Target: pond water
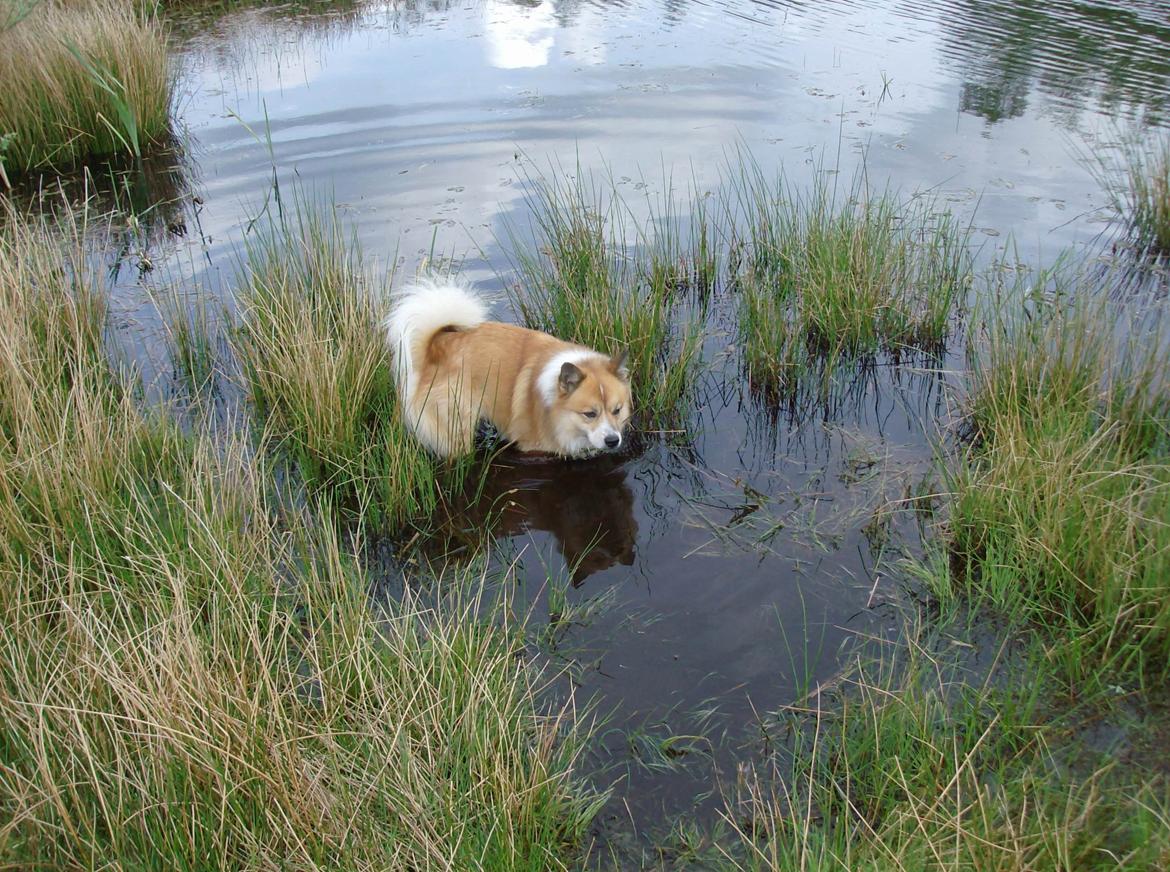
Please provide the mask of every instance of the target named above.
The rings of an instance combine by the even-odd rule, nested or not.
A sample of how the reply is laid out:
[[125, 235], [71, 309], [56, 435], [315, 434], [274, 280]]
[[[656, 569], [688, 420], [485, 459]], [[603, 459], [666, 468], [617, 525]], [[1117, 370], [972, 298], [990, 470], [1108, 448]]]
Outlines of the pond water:
[[247, 209], [263, 202], [274, 174], [332, 194], [347, 211], [367, 248], [410, 267], [429, 250], [470, 257], [468, 277], [493, 284], [501, 267], [497, 242], [506, 218], [525, 219], [517, 163], [524, 155], [539, 168], [605, 168], [631, 194], [662, 179], [662, 168], [702, 189], [716, 185], [728, 151], [743, 143], [764, 166], [782, 165], [797, 179], [819, 161], [849, 170], [864, 151], [871, 180], [907, 190], [935, 189], [958, 208], [978, 204], [977, 226], [989, 235], [1012, 236], [1025, 253], [1049, 253], [1093, 239], [1101, 228], [1089, 218], [1102, 203], [1099, 187], [1077, 156], [1127, 118], [1161, 123], [1170, 89], [1170, 18], [1163, 3], [824, 2], [481, 2], [324, 4], [329, 14], [297, 15], [295, 6], [237, 12], [205, 24], [183, 43], [181, 118], [203, 207], [199, 220], [212, 269], [221, 270]]
[[[174, 278], [230, 305], [240, 240], [277, 185], [332, 196], [368, 252], [407, 276], [432, 252], [457, 261], [466, 280], [496, 292], [511, 280], [503, 239], [528, 227], [526, 172], [605, 173], [634, 207], [662, 194], [666, 178], [700, 193], [718, 188], [729, 157], [744, 148], [767, 170], [780, 167], [799, 185], [826, 166], [850, 174], [863, 162], [873, 186], [929, 191], [972, 224], [986, 256], [1011, 243], [1027, 262], [1047, 263], [1068, 246], [1091, 253], [1104, 244], [1106, 196], [1082, 156], [1107, 147], [1131, 124], [1163, 126], [1170, 96], [1170, 12], [1162, 2], [1012, 2], [888, 0], [881, 2], [483, 0], [250, 7], [178, 23], [180, 166], [151, 174], [160, 228], [118, 251], [118, 323], [136, 339], [146, 372], [165, 372], [149, 291]], [[838, 673], [841, 651], [860, 635], [895, 633], [897, 601], [906, 595], [896, 558], [918, 548], [921, 514], [888, 511], [934, 491], [932, 447], [954, 414], [948, 372], [962, 361], [956, 349], [942, 368], [877, 365], [859, 371], [830, 406], [770, 412], [744, 389], [725, 312], [712, 315], [696, 412], [685, 433], [645, 441], [643, 450], [616, 460], [545, 465], [504, 458], [491, 473], [485, 498], [493, 509], [496, 558], [517, 561], [535, 623], [561, 617], [539, 644], [608, 719], [588, 757], [596, 779], [616, 791], [598, 824], [600, 840], [626, 848], [660, 835], [679, 814], [718, 806], [713, 791], [759, 749], [758, 720]], [[489, 515], [482, 500], [452, 513], [452, 538]]]

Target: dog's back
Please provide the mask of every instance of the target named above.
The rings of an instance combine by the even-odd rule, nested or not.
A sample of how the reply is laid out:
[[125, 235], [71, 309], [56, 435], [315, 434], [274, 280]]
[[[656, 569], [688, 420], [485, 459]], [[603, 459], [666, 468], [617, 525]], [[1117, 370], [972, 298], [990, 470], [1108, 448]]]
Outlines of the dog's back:
[[399, 380], [400, 394], [405, 404], [410, 405], [411, 398], [417, 391], [417, 380], [428, 347], [435, 334], [447, 329], [471, 329], [487, 320], [488, 309], [483, 300], [469, 289], [453, 284], [434, 281], [419, 281], [404, 288], [397, 294], [386, 326]]

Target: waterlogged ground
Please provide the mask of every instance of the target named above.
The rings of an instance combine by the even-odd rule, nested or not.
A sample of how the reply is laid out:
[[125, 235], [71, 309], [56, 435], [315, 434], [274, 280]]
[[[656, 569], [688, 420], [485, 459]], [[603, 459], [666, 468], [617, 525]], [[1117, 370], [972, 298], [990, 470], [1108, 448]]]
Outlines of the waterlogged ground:
[[[175, 27], [181, 85], [179, 154], [152, 156], [147, 176], [88, 182], [128, 214], [123, 245], [109, 254], [118, 289], [114, 320], [163, 396], [169, 371], [155, 298], [176, 287], [209, 313], [232, 308], [240, 245], [257, 215], [287, 207], [295, 190], [333, 198], [368, 253], [402, 278], [429, 256], [455, 261], [465, 279], [496, 293], [510, 283], [509, 240], [528, 235], [530, 175], [590, 172], [610, 178], [637, 217], [669, 188], [718, 197], [729, 159], [744, 149], [769, 172], [782, 166], [798, 187], [825, 170], [851, 175], [863, 160], [872, 186], [933, 191], [941, 205], [971, 221], [983, 264], [1010, 244], [1023, 260], [1040, 265], [1070, 246], [1090, 256], [1109, 251], [1104, 194], [1084, 155], [1107, 149], [1130, 122], [1163, 125], [1170, 91], [1170, 16], [1159, 2], [1102, 3], [734, 2], [437, 2], [341, 3], [204, 13]], [[477, 500], [455, 502], [430, 553], [458, 554], [490, 522], [496, 566], [514, 566], [519, 604], [533, 615], [534, 651], [567, 669], [571, 684], [605, 719], [589, 758], [595, 779], [615, 792], [598, 822], [598, 841], [622, 851], [658, 839], [696, 806], [711, 812], [743, 760], [763, 751], [765, 714], [834, 679], [847, 646], [896, 631], [898, 603], [915, 591], [899, 561], [917, 552], [939, 485], [932, 473], [935, 446], [954, 421], [953, 371], [962, 364], [961, 347], [937, 361], [879, 362], [842, 379], [828, 404], [775, 409], [753, 396], [744, 382], [727, 295], [716, 288], [694, 414], [678, 431], [643, 435], [639, 449], [617, 459], [549, 465], [501, 457]], [[219, 394], [225, 419], [240, 395], [225, 382]]]

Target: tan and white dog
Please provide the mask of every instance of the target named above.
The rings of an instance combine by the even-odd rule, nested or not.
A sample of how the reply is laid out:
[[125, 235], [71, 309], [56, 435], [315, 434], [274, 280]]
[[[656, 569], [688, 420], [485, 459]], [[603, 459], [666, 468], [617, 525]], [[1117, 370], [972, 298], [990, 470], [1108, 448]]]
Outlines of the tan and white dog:
[[487, 320], [487, 305], [470, 290], [455, 284], [423, 281], [403, 289], [394, 302], [387, 324], [405, 420], [418, 439], [437, 453], [448, 456], [470, 451], [478, 423], [485, 418], [522, 451], [551, 453], [571, 457], [620, 448], [631, 411], [631, 395], [624, 353], [612, 356], [529, 329]]

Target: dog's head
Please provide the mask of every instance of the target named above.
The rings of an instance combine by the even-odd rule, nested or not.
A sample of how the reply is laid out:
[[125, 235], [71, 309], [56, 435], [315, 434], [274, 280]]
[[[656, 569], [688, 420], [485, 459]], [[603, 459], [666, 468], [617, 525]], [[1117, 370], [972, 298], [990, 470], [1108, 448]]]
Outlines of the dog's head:
[[551, 361], [542, 384], [557, 440], [567, 454], [576, 455], [598, 450], [615, 450], [621, 447], [624, 437], [623, 432], [631, 413], [631, 394], [625, 352], [610, 357], [594, 352], [581, 352], [561, 355]]

